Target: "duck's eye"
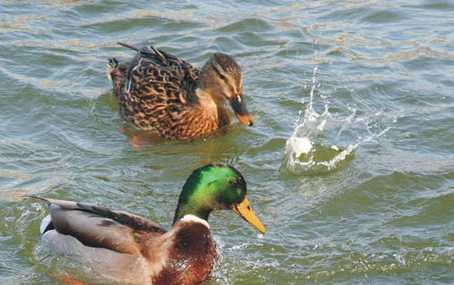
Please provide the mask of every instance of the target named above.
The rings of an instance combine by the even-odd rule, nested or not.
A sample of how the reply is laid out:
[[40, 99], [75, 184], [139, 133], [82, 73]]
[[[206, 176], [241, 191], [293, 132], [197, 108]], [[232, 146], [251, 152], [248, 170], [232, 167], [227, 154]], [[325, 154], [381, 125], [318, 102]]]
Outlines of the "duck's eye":
[[226, 78], [222, 71], [222, 67], [217, 63], [213, 63], [213, 65], [212, 66], [215, 72], [219, 77], [220, 78], [224, 81], [226, 81]]
[[218, 76], [224, 81], [226, 80], [226, 78], [222, 73], [218, 72]]
[[235, 180], [231, 180], [229, 183], [233, 186], [238, 186], [239, 184], [239, 180], [237, 179], [233, 179]]

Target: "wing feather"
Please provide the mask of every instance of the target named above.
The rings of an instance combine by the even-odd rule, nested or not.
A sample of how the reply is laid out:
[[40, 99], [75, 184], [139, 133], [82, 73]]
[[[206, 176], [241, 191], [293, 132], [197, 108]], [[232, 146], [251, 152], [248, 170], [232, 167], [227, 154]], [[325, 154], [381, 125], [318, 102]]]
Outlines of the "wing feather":
[[[131, 97], [159, 97], [160, 100], [173, 99], [177, 99], [180, 103], [185, 104], [190, 101], [190, 92], [195, 85], [199, 72], [190, 64], [185, 61], [154, 47], [139, 49], [137, 53], [131, 62], [128, 69], [128, 74], [125, 92], [129, 92]], [[173, 89], [168, 89], [170, 83]]]
[[102, 206], [92, 204], [44, 198], [33, 196], [33, 197], [47, 202], [49, 207], [52, 226], [48, 229], [54, 229], [59, 233], [72, 236], [76, 238], [86, 246], [110, 249], [120, 253], [135, 254], [140, 254], [141, 250], [141, 246], [137, 241], [137, 236], [144, 233], [161, 235], [167, 231], [157, 224], [145, 218], [123, 211], [114, 211]]

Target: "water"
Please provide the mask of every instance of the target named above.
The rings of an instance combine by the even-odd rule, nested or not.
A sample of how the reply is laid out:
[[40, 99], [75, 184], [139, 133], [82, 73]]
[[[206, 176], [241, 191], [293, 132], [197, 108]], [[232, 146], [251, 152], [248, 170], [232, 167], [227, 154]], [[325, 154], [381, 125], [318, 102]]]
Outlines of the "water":
[[[144, 215], [169, 226], [181, 186], [191, 170], [209, 161], [228, 162], [240, 168], [246, 177], [253, 206], [267, 227], [268, 233], [262, 238], [231, 212], [215, 213], [209, 220], [223, 258], [210, 284], [454, 284], [454, 108], [454, 4], [450, 1], [324, 1], [297, 2], [271, 1], [184, 1], [135, 1], [131, 5], [117, 1], [4, 1], [0, 3], [0, 252], [0, 284], [57, 284], [47, 273], [48, 265], [59, 261], [37, 255], [39, 221], [45, 216], [45, 207], [20, 197], [29, 194], [94, 202]], [[161, 143], [134, 150], [120, 131], [121, 123], [105, 72], [106, 59], [112, 56], [123, 58], [132, 56], [132, 52], [116, 45], [117, 41], [140, 45], [153, 44], [201, 66], [213, 51], [224, 51], [234, 56], [243, 68], [248, 106], [257, 119], [253, 128], [233, 126], [229, 134], [191, 143]]]

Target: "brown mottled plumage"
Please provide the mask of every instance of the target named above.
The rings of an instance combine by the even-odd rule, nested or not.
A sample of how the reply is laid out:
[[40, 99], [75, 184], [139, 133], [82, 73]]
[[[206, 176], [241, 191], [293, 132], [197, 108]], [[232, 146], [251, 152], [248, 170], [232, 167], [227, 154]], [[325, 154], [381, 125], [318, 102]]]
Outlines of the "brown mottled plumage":
[[120, 43], [123, 46], [136, 50], [137, 54], [129, 64], [119, 64], [115, 58], [110, 59], [108, 72], [108, 76], [112, 79], [114, 92], [119, 101], [121, 115], [127, 121], [131, 123], [137, 128], [167, 139], [177, 139], [182, 140], [194, 138], [210, 134], [229, 125], [231, 121], [229, 112], [225, 106], [225, 102], [229, 102], [235, 114], [241, 123], [249, 125], [254, 124], [252, 118], [247, 111], [243, 96], [243, 82], [240, 68], [233, 58], [225, 54], [215, 53], [199, 71], [185, 61], [163, 51], [152, 47], [139, 49]]

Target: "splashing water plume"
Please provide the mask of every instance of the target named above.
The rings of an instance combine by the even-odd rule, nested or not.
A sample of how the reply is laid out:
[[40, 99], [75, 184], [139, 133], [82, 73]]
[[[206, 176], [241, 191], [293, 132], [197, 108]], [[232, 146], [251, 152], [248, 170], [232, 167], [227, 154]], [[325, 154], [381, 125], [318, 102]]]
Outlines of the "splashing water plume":
[[[296, 126], [292, 134], [286, 143], [285, 152], [284, 165], [286, 169], [295, 174], [310, 175], [321, 175], [330, 173], [339, 169], [346, 165], [353, 157], [354, 151], [360, 145], [376, 139], [386, 133], [391, 128], [389, 127], [378, 132], [370, 130], [372, 124], [371, 119], [358, 117], [357, 113], [355, 108], [349, 108], [350, 113], [348, 116], [330, 113], [330, 104], [329, 97], [320, 92], [320, 84], [317, 79], [318, 68], [316, 66], [313, 71], [309, 101], [305, 110], [300, 111], [296, 122]], [[362, 129], [366, 129], [368, 134], [364, 139], [360, 135], [346, 139], [341, 137], [349, 128], [353, 128], [355, 124], [360, 124]], [[339, 142], [349, 141], [344, 148], [335, 144]], [[380, 112], [374, 115], [379, 116]], [[336, 143], [332, 143], [335, 139]]]

